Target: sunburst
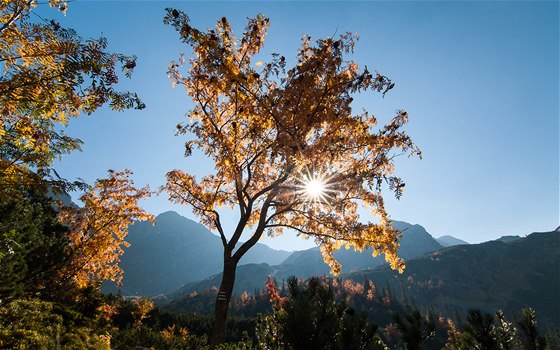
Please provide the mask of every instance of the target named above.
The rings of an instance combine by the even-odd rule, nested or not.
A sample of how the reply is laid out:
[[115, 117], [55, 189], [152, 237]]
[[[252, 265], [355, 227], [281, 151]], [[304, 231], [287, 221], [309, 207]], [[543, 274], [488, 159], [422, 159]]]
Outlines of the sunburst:
[[326, 203], [332, 198], [330, 194], [334, 191], [332, 187], [332, 183], [323, 174], [319, 173], [308, 173], [304, 175], [305, 176], [297, 181], [300, 183], [297, 187], [298, 187], [298, 193], [304, 196], [308, 202], [319, 203]]

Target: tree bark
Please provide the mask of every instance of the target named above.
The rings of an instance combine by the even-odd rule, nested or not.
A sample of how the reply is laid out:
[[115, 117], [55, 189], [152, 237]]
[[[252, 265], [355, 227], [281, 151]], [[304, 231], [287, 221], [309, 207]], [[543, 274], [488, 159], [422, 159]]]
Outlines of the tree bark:
[[215, 346], [225, 341], [229, 305], [235, 281], [237, 263], [236, 259], [229, 257], [224, 257], [224, 265], [221, 284], [217, 296], [215, 306], [215, 315], [213, 331], [210, 340], [210, 349], [214, 349]]

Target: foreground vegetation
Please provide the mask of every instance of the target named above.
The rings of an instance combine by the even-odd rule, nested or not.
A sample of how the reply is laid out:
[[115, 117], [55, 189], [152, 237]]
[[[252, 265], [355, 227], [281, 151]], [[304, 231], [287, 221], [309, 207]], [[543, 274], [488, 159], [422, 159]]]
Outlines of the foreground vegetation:
[[[337, 280], [312, 278], [304, 282], [292, 278], [282, 287], [278, 288], [272, 279], [267, 282], [266, 291], [260, 291], [255, 295], [244, 294], [235, 300], [234, 313], [228, 324], [228, 338], [218, 349], [453, 349], [520, 349], [560, 349], [560, 332], [537, 327], [536, 314], [530, 309], [525, 309], [510, 322], [499, 310], [495, 315], [473, 310], [463, 317], [464, 321], [441, 317], [430, 311], [421, 312], [408, 303], [391, 300], [387, 290], [383, 291], [380, 300], [374, 301], [381, 296], [371, 289], [365, 294], [355, 292], [364, 285], [347, 282], [341, 284], [331, 283]], [[60, 300], [27, 296], [13, 299], [0, 305], [0, 348], [13, 349], [55, 348], [68, 349], [207, 349], [209, 336], [212, 330], [212, 317], [195, 313], [175, 313], [155, 306], [151, 300], [144, 298], [124, 298], [112, 295], [101, 295], [91, 288], [73, 296], [77, 299]], [[378, 320], [387, 320], [383, 323], [375, 324], [369, 315], [374, 309]], [[254, 305], [266, 312], [243, 317], [238, 314], [249, 314], [256, 309]], [[371, 307], [356, 309], [349, 305], [367, 305]]]

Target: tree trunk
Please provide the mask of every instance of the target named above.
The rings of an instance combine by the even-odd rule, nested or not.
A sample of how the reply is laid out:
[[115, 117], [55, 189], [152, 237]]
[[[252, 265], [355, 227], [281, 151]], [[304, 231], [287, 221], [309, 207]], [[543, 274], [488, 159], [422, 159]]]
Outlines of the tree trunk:
[[223, 343], [225, 339], [228, 313], [229, 306], [235, 281], [237, 262], [234, 258], [224, 258], [224, 265], [222, 279], [215, 305], [215, 315], [213, 331], [210, 340], [210, 348], [214, 349], [216, 345]]

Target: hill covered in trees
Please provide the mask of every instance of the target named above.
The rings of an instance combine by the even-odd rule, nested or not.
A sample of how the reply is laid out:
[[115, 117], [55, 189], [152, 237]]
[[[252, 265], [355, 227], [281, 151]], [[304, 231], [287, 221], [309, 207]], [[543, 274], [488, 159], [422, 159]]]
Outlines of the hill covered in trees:
[[[174, 212], [166, 212], [157, 216], [155, 226], [148, 222], [138, 222], [129, 227], [129, 233], [127, 237], [130, 247], [124, 250], [120, 265], [124, 272], [121, 288], [107, 282], [102, 290], [115, 293], [119, 290], [121, 294], [132, 296], [151, 296], [176, 290], [190, 291], [207, 288], [212, 284], [219, 284], [219, 272], [222, 266], [221, 255], [222, 245], [219, 237], [211, 233], [203, 226]], [[318, 247], [302, 251], [289, 252], [272, 249], [263, 244], [258, 244], [242, 258], [237, 276], [248, 274], [248, 278], [238, 279], [234, 287], [236, 291], [251, 290], [262, 287], [267, 276], [271, 275], [280, 280], [293, 276], [304, 278], [329, 274], [330, 268], [323, 260]], [[422, 226], [395, 221], [394, 226], [403, 232], [399, 254], [405, 260], [442, 248]], [[370, 248], [360, 252], [343, 249], [334, 253], [346, 273], [382, 265], [386, 262], [383, 256], [372, 257]], [[267, 268], [253, 264], [266, 264]]]
[[470, 309], [478, 309], [489, 311], [500, 309], [507, 313], [512, 314], [526, 307], [533, 307], [543, 321], [560, 326], [560, 232], [532, 233], [526, 237], [507, 242], [499, 240], [470, 245], [463, 245], [446, 248], [407, 261], [407, 270], [401, 275], [385, 267], [352, 273], [348, 277], [359, 281], [365, 276], [380, 285], [388, 285], [401, 297], [407, 297], [419, 307], [433, 306], [437, 310], [448, 315], [458, 312], [463, 313]]

